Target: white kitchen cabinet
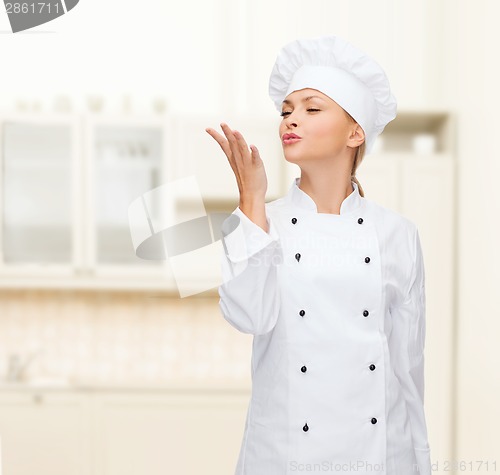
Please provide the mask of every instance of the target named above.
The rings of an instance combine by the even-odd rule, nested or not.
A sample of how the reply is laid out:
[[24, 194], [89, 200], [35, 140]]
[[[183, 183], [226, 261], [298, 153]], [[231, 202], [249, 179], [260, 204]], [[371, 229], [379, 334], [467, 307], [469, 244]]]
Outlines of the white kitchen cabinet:
[[35, 391], [10, 392], [10, 391], [0, 392], [0, 433], [3, 474], [10, 475], [90, 475], [91, 471], [88, 418], [89, 410], [87, 396], [72, 392]]
[[206, 475], [230, 475], [234, 473], [241, 442], [250, 392], [246, 388], [213, 389], [207, 388], [131, 389], [87, 388], [80, 390], [57, 390], [31, 389], [0, 391], [0, 433], [3, 473], [10, 475], [126, 475], [146, 474], [151, 475], [202, 473]]
[[81, 237], [79, 217], [79, 207], [82, 190], [80, 179], [79, 147], [81, 130], [75, 117], [24, 115], [19, 114], [1, 118], [0, 150], [2, 150], [0, 173], [0, 208], [3, 225], [0, 229], [0, 273], [18, 275], [47, 273], [69, 275], [72, 266], [77, 265], [81, 248]]
[[139, 259], [135, 254], [130, 232], [128, 210], [130, 203], [169, 180], [168, 142], [171, 141], [168, 118], [162, 118], [125, 116], [111, 116], [101, 117], [88, 114], [82, 117], [84, 145], [83, 164], [84, 188], [82, 218], [85, 224], [84, 228], [85, 254], [81, 271], [96, 278], [132, 278], [147, 275], [160, 279], [165, 271], [165, 261]]
[[[91, 172], [89, 177], [89, 206], [88, 212], [91, 217], [91, 224], [89, 228], [94, 230], [93, 250], [91, 263], [137, 265], [139, 261], [135, 257], [131, 244], [127, 209], [129, 204], [139, 196], [160, 185], [163, 171], [162, 148], [163, 135], [160, 127], [139, 127], [127, 124], [105, 123], [94, 124], [89, 129], [89, 144], [93, 152], [89, 159], [89, 168]], [[158, 264], [154, 261], [146, 263]]]
[[150, 394], [101, 394], [95, 401], [95, 419], [96, 475], [135, 475], [139, 473], [146, 473], [150, 475], [162, 475], [169, 473], [180, 475], [204, 474], [209, 475], [231, 475], [234, 471], [241, 441], [245, 421], [245, 417], [249, 396], [245, 393], [225, 393], [205, 391], [187, 393], [182, 391], [160, 395]]
[[66, 114], [13, 114], [0, 117], [1, 173], [0, 212], [4, 226], [0, 228], [0, 287], [90, 287], [113, 286], [134, 285], [134, 280], [143, 279], [144, 275], [158, 279], [158, 285], [166, 286], [165, 261], [142, 260], [136, 257], [131, 238], [128, 219], [128, 207], [131, 201], [166, 181], [168, 174], [168, 117], [105, 116]]

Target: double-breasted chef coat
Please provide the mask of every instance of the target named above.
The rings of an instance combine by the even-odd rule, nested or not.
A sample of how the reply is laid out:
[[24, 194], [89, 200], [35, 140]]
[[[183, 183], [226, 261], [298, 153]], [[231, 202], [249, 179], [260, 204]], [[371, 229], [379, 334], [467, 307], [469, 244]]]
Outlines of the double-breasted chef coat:
[[313, 199], [299, 188], [300, 178], [295, 178], [286, 196], [265, 204], [269, 233], [251, 221], [238, 207], [223, 223], [222, 283], [219, 287], [219, 304], [223, 317], [239, 331], [253, 335], [251, 370], [253, 387], [235, 475], [285, 475], [297, 473], [343, 473], [399, 475], [432, 475], [424, 406], [425, 280], [422, 253], [418, 231], [414, 223], [401, 215], [361, 196], [356, 183], [352, 182], [353, 191], [342, 202], [339, 214], [319, 213]]

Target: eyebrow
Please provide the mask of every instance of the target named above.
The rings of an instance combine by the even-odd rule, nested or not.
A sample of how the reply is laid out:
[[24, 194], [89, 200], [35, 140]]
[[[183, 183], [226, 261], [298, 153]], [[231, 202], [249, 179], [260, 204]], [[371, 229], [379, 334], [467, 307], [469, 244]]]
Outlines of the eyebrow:
[[[304, 97], [306, 98], [302, 99], [304, 102], [309, 100], [313, 98], [317, 98], [322, 100], [325, 101], [321, 97], [316, 95], [311, 95], [313, 96]], [[283, 104], [291, 104], [293, 103], [289, 100], [285, 99], [284, 101], [283, 99]]]

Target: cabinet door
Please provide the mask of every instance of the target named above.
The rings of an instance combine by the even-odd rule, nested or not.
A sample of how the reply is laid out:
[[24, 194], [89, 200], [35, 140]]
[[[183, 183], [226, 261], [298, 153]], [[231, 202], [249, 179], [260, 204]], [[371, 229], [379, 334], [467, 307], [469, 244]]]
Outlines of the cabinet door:
[[78, 204], [80, 188], [78, 178], [78, 145], [79, 135], [78, 124], [74, 118], [56, 118], [49, 116], [42, 118], [16, 117], [1, 119], [1, 187], [0, 208], [3, 218], [3, 225], [0, 232], [2, 263], [8, 272], [23, 271], [46, 272], [63, 268], [69, 273], [73, 264], [78, 262], [80, 249], [79, 230], [75, 224], [79, 223]]
[[90, 475], [89, 431], [87, 426], [88, 414], [83, 396], [76, 394], [41, 392], [5, 392], [0, 395], [0, 432], [2, 465], [5, 475]]
[[249, 393], [243, 392], [235, 394], [199, 391], [195, 393], [182, 392], [158, 395], [147, 394], [127, 395], [100, 394], [96, 409], [96, 445], [99, 449], [96, 461], [98, 475], [136, 475], [141, 473], [151, 475], [163, 475], [167, 474], [186, 475], [200, 474], [209, 475], [229, 475], [234, 473], [243, 433]]
[[131, 237], [128, 210], [132, 202], [163, 183], [166, 177], [166, 145], [168, 128], [162, 119], [153, 119], [109, 117], [96, 118], [85, 116], [85, 138], [88, 152], [85, 157], [85, 166], [87, 178], [85, 218], [87, 223], [86, 234], [86, 262], [89, 269], [98, 273], [115, 270], [121, 273], [127, 268], [136, 273], [138, 268], [158, 268], [162, 266], [162, 262], [158, 260], [143, 260], [136, 256]]

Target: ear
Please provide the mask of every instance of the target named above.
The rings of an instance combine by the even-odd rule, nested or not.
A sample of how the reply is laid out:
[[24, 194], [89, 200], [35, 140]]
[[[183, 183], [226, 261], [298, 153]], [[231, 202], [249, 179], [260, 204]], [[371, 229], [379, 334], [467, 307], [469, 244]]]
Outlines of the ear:
[[357, 147], [363, 143], [365, 139], [365, 135], [364, 131], [359, 124], [355, 124], [352, 130], [351, 131], [349, 136], [347, 145], [354, 148]]

